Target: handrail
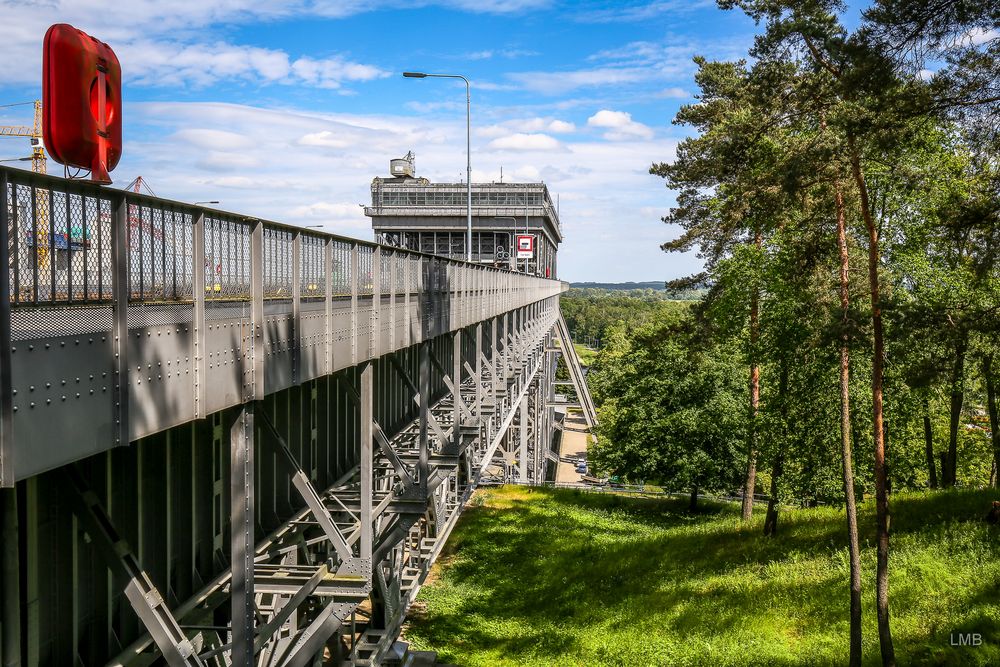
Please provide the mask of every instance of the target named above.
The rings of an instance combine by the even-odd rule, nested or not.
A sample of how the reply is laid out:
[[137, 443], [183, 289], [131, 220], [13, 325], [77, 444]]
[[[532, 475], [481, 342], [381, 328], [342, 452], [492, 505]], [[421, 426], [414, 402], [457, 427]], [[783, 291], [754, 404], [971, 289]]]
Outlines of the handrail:
[[[212, 267], [222, 277], [249, 283], [251, 227], [260, 224], [266, 232], [263, 262], [275, 289], [266, 291], [264, 298], [291, 298], [292, 284], [306, 278], [303, 269], [312, 270], [317, 278], [322, 274], [322, 245], [330, 243], [346, 248], [356, 248], [362, 255], [360, 295], [370, 294], [377, 273], [384, 268], [372, 265], [374, 254], [412, 257], [450, 267], [473, 267], [475, 271], [528, 278], [512, 270], [334, 234], [257, 217], [106, 187], [88, 181], [67, 179], [0, 166], [0, 178], [9, 185], [5, 194], [12, 233], [8, 246], [0, 250], [11, 273], [11, 306], [69, 303], [83, 304], [112, 302], [111, 271], [115, 261], [114, 214], [121, 206], [126, 213], [126, 259], [138, 285], [129, 284], [131, 301], [156, 302], [192, 301], [193, 275], [199, 272], [194, 259], [195, 235], [204, 235], [207, 282], [207, 299], [226, 298], [220, 280], [212, 280]], [[292, 271], [292, 265], [307, 256], [300, 249], [292, 250], [297, 238], [312, 252], [312, 265]], [[326, 295], [318, 281], [306, 282], [302, 298]], [[333, 270], [342, 278], [348, 269], [346, 257], [334, 260]], [[346, 284], [331, 286], [344, 296], [349, 296]], [[147, 279], [156, 287], [150, 291]]]

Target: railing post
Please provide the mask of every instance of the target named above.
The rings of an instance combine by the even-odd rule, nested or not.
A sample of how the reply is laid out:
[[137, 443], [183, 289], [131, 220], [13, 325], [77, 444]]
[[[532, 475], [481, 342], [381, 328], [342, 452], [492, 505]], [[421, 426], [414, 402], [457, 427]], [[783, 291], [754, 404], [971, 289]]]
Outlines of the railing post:
[[370, 358], [374, 359], [381, 355], [381, 304], [382, 282], [382, 247], [377, 245], [372, 253], [372, 288], [371, 335], [369, 348]]
[[395, 251], [391, 251], [389, 266], [389, 326], [390, 334], [389, 339], [390, 343], [388, 352], [394, 352], [397, 348], [396, 331], [397, 327], [396, 304], [397, 266], [400, 255]]
[[[7, 202], [9, 181], [7, 173], [3, 172], [0, 182], [2, 197], [0, 204], [0, 488], [13, 487], [15, 482], [13, 460], [12, 418], [13, 414], [11, 315], [10, 256], [9, 211]], [[16, 195], [12, 194], [11, 206], [16, 206]], [[3, 648], [0, 644], [0, 656]]]
[[333, 238], [327, 237], [324, 244], [324, 265], [325, 287], [324, 291], [325, 297], [325, 334], [324, 338], [325, 344], [325, 370], [326, 374], [332, 374], [334, 367], [332, 338], [333, 334], [333, 311], [332, 307], [333, 289]]
[[193, 215], [193, 267], [192, 280], [194, 311], [194, 356], [195, 365], [194, 384], [195, 418], [208, 416], [205, 408], [207, 383], [206, 310], [206, 266], [205, 243], [205, 211], [199, 210]]
[[352, 364], [356, 365], [359, 361], [357, 348], [358, 318], [359, 268], [358, 243], [352, 243], [350, 252], [351, 300], [351, 346]]
[[126, 446], [129, 442], [129, 368], [127, 356], [128, 344], [128, 307], [130, 292], [128, 234], [128, 200], [126, 195], [122, 193], [113, 194], [112, 259], [113, 319], [114, 379], [115, 421], [114, 438], [116, 446]]
[[264, 376], [263, 367], [265, 355], [262, 348], [264, 316], [263, 299], [263, 238], [264, 226], [261, 221], [257, 220], [252, 222], [251, 239], [251, 323], [249, 341], [249, 347], [251, 367], [249, 390], [244, 398], [245, 401], [260, 400], [264, 397]]
[[295, 385], [302, 383], [301, 348], [301, 269], [301, 252], [302, 244], [301, 233], [297, 230], [292, 233], [292, 343], [292, 380]]

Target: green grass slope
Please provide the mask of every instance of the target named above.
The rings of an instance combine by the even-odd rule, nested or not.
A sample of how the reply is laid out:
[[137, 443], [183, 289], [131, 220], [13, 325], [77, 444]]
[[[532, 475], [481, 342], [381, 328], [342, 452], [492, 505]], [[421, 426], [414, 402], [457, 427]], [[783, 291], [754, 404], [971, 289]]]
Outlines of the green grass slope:
[[[686, 500], [639, 499], [562, 490], [508, 487], [478, 492], [459, 523], [413, 610], [404, 636], [418, 648], [439, 650], [441, 661], [464, 665], [844, 665], [848, 655], [848, 559], [843, 512], [831, 508], [792, 510], [782, 513], [778, 539], [761, 536], [762, 515], [743, 526], [735, 506], [708, 504], [695, 516], [685, 512]], [[1000, 529], [981, 521], [996, 492], [958, 491], [894, 496], [892, 508], [891, 611], [897, 658], [900, 665], [1000, 665]], [[864, 585], [864, 664], [880, 664], [875, 624], [873, 506], [861, 506]], [[951, 647], [952, 633], [981, 633], [981, 646]]]

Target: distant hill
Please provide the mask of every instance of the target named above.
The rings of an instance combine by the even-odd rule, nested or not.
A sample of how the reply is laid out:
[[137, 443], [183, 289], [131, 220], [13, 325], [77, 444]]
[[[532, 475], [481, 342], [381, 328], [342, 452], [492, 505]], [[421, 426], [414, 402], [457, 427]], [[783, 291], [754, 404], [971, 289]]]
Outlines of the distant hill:
[[600, 289], [626, 291], [647, 289], [658, 290], [665, 290], [665, 281], [649, 281], [647, 282], [602, 283], [600, 282], [575, 282], [570, 284], [571, 288], [586, 289]]
[[670, 300], [695, 301], [702, 299], [707, 292], [705, 288], [691, 289], [667, 290], [663, 282], [640, 282], [609, 283], [593, 282], [576, 282], [570, 284], [570, 290], [563, 296], [566, 298], [601, 299], [640, 299], [650, 301]]

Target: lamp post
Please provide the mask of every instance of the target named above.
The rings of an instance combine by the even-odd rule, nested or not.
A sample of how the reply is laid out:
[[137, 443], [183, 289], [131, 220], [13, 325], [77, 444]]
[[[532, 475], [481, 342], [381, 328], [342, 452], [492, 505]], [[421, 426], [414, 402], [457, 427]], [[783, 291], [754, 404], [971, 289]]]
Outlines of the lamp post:
[[472, 199], [471, 176], [471, 95], [470, 82], [465, 76], [454, 74], [438, 74], [419, 72], [403, 72], [403, 76], [407, 78], [449, 78], [460, 79], [465, 82], [467, 95], [467, 216], [467, 236], [466, 240], [467, 254], [467, 261], [472, 262]]
[[194, 205], [207, 204], [218, 204], [221, 202], [217, 200], [213, 200], [211, 201], [198, 201], [194, 202]]

